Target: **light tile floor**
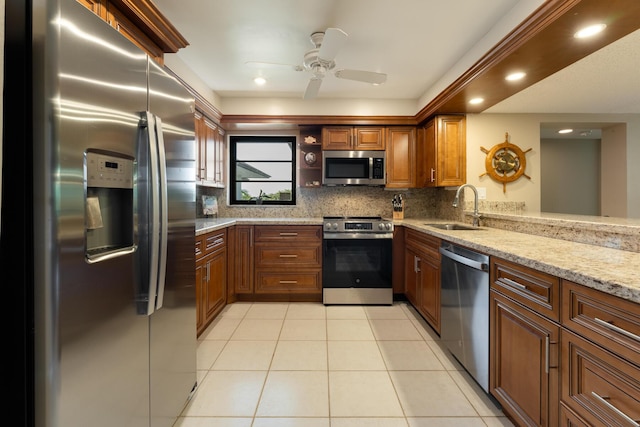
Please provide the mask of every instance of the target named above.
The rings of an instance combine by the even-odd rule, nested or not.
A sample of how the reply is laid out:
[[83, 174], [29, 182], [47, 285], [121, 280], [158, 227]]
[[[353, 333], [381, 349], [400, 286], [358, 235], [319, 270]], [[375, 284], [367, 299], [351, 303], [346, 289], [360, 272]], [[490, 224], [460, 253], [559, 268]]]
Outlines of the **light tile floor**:
[[409, 304], [400, 302], [390, 306], [325, 306], [320, 303], [236, 303], [228, 305], [199, 339], [197, 358], [199, 386], [174, 427], [476, 427], [513, 426], [510, 422], [448, 352], [440, 346], [439, 338]]

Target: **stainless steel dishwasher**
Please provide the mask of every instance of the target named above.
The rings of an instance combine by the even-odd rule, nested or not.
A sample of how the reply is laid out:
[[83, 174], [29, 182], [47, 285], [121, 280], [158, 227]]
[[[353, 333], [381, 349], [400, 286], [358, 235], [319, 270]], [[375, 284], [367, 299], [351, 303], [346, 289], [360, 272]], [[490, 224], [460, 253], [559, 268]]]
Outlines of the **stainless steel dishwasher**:
[[443, 242], [440, 247], [441, 259], [441, 341], [473, 377], [484, 390], [488, 392], [489, 384], [489, 256], [475, 252], [448, 242]]

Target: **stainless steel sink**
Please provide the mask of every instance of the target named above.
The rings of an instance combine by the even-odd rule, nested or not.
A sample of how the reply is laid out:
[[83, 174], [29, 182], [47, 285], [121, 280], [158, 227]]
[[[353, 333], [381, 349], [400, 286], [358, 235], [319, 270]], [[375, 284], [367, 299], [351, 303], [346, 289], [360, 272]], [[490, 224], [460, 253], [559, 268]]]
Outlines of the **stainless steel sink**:
[[454, 223], [425, 223], [425, 225], [432, 227], [441, 229], [446, 230], [480, 230], [480, 228], [462, 224]]

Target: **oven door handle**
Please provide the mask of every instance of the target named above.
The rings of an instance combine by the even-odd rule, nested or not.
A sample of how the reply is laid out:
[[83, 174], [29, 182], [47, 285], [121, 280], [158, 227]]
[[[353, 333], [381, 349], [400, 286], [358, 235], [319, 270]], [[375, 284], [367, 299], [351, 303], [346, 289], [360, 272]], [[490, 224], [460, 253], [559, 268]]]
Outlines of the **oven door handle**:
[[341, 233], [327, 233], [323, 233], [323, 238], [327, 240], [343, 240], [366, 239], [370, 240], [379, 239], [393, 239], [393, 233], [359, 233], [355, 232]]

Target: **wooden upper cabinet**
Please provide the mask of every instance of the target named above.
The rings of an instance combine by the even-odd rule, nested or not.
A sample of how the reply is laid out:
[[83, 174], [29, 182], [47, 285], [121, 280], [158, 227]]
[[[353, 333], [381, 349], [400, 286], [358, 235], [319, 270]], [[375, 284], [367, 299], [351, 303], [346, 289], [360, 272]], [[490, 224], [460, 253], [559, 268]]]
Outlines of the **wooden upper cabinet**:
[[418, 172], [419, 186], [434, 187], [457, 186], [466, 183], [466, 121], [464, 116], [448, 116], [437, 116], [428, 122], [420, 132], [420, 150], [418, 163], [422, 165]]
[[76, 0], [81, 4], [86, 7], [134, 43], [162, 65], [164, 53], [174, 53], [188, 45], [187, 41], [168, 20], [164, 17], [151, 0]]
[[214, 187], [224, 188], [225, 175], [225, 159], [226, 153], [225, 132], [222, 128], [200, 112], [196, 111], [195, 115], [196, 153], [197, 157], [196, 161], [197, 167], [196, 176], [196, 180], [199, 184]]
[[324, 127], [322, 130], [322, 150], [385, 150], [385, 127], [360, 127], [338, 126], [336, 127]]
[[387, 172], [386, 185], [387, 188], [413, 188], [417, 186], [416, 159], [416, 128], [412, 127], [391, 127], [387, 129], [386, 138], [386, 174]]

